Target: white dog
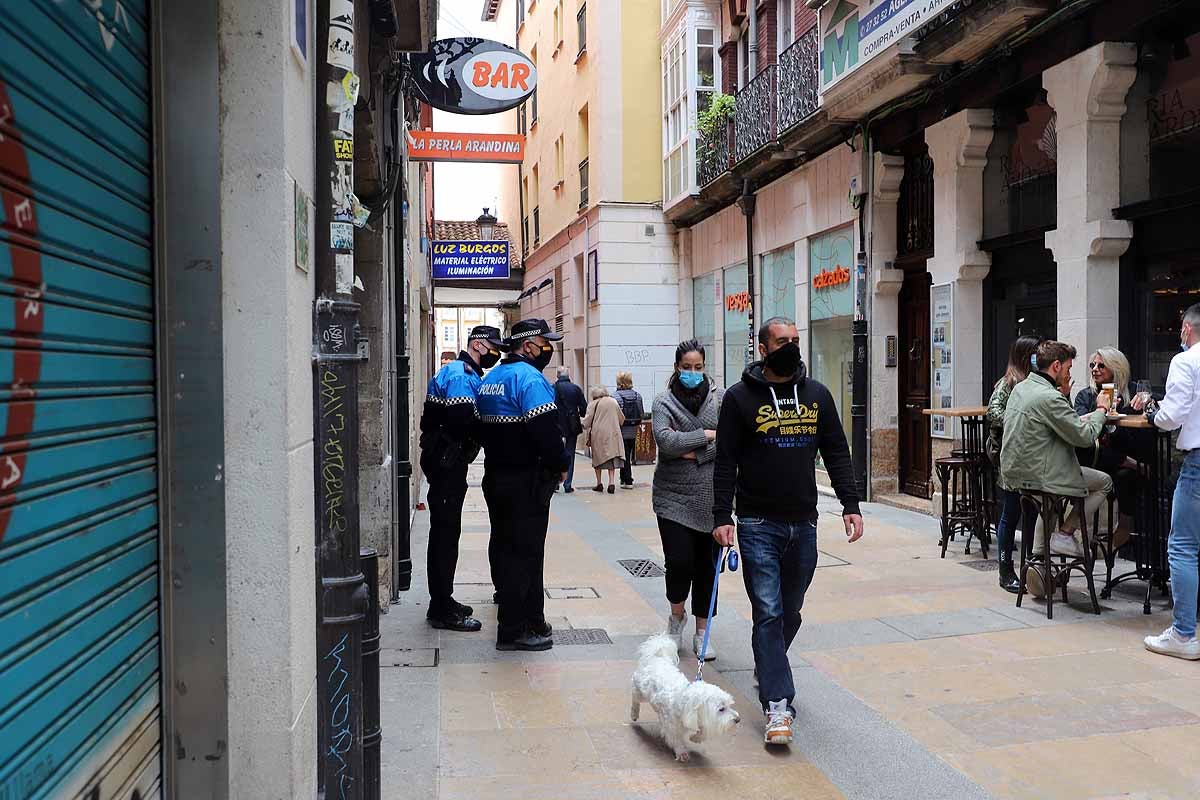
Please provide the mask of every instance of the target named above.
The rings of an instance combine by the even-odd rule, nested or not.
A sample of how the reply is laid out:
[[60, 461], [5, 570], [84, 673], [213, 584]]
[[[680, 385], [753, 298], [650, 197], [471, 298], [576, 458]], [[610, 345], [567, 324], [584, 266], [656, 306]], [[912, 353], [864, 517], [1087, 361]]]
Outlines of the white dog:
[[690, 682], [678, 668], [678, 640], [666, 634], [660, 634], [650, 638], [640, 646], [637, 666], [632, 679], [631, 720], [638, 721], [641, 702], [650, 702], [659, 718], [663, 737], [679, 761], [689, 761], [691, 750], [699, 750], [695, 746], [720, 735], [733, 733], [740, 720], [731, 695], [717, 686], [702, 682]]

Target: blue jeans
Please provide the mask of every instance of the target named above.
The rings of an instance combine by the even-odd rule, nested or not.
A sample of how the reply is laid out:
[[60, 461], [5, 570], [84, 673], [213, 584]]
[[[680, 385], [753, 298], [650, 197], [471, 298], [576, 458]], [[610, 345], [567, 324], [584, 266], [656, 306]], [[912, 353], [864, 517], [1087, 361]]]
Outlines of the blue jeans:
[[1200, 451], [1193, 450], [1186, 457], [1180, 472], [1174, 495], [1171, 526], [1168, 545], [1168, 556], [1171, 574], [1171, 584], [1174, 607], [1174, 626], [1179, 635], [1189, 638], [1195, 635], [1197, 619], [1197, 595], [1200, 578], [1198, 574], [1198, 556], [1200, 552]]
[[816, 526], [815, 522], [780, 522], [757, 518], [739, 518], [738, 523], [738, 538], [744, 581], [752, 606], [753, 618], [752, 646], [759, 685], [759, 700], [765, 712], [769, 701], [786, 700], [790, 708], [796, 694], [787, 652], [802, 623], [801, 612], [805, 595], [812, 581], [817, 563]]
[[1021, 521], [1021, 500], [1019, 492], [1013, 491], [1001, 490], [1001, 501], [1000, 514], [996, 529], [998, 560], [1001, 564], [1012, 564], [1015, 545], [1015, 531], [1017, 526]]
[[564, 446], [568, 460], [567, 477], [563, 485], [564, 489], [568, 489], [572, 488], [575, 465], [575, 447], [578, 436], [568, 436], [564, 438]]

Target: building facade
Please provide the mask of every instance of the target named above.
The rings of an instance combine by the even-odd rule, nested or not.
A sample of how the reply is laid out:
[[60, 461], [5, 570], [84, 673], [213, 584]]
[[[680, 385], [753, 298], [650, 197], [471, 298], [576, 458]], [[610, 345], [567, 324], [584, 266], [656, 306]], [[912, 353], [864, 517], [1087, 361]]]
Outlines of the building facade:
[[520, 301], [520, 315], [543, 317], [565, 335], [553, 365], [567, 365], [579, 383], [614, 385], [617, 372], [631, 371], [636, 385], [647, 394], [664, 385], [671, 370], [678, 337], [678, 246], [662, 211], [659, 51], [657, 39], [661, 11], [658, 4], [628, 0], [601, 3], [578, 0], [503, 0], [499, 8], [514, 7], [517, 46], [538, 65], [538, 91], [518, 114], [518, 130], [528, 136], [525, 160], [511, 190], [521, 211], [520, 237], [525, 265], [525, 297]]
[[[406, 199], [391, 200], [381, 168], [395, 153], [403, 100], [384, 88], [391, 55], [428, 46], [435, 14], [427, 2], [343, 3], [344, 48], [319, 48], [331, 19], [329, 2], [125, 1], [33, 5], [0, 19], [0, 265], [7, 287], [0, 329], [0, 371], [7, 375], [0, 410], [6, 428], [0, 498], [0, 624], [8, 654], [0, 663], [5, 758], [0, 759], [0, 797], [315, 797], [329, 741], [319, 701], [331, 662], [317, 649], [318, 430], [315, 362], [319, 285], [317, 199], [333, 181], [318, 165], [317, 111], [331, 102], [316, 73], [332, 60], [361, 79], [346, 96], [342, 184], [379, 213], [355, 242], [350, 271], [367, 351], [381, 361], [393, 353], [390, 302], [405, 245], [398, 237]], [[362, 453], [371, 470], [393, 470], [394, 462]], [[394, 473], [382, 481], [390, 516]], [[382, 406], [387, 400], [364, 389], [359, 398]], [[338, 491], [361, 462], [348, 460]], [[364, 518], [363, 541], [376, 535]]]
[[[888, 16], [881, 2], [782, 3], [707, 3], [681, 0], [664, 4], [663, 63], [679, 63], [687, 78], [662, 106], [664, 119], [677, 107], [707, 109], [717, 101], [709, 89], [708, 27], [720, 19], [719, 89], [734, 98], [728, 118], [715, 123], [686, 112], [696, 130], [664, 137], [664, 164], [679, 162], [694, 191], [668, 192], [666, 216], [681, 229], [680, 321], [719, 351], [726, 383], [739, 370], [745, 324], [744, 308], [752, 297], [759, 322], [781, 307], [776, 300], [791, 268], [795, 289], [788, 297], [804, 335], [809, 371], [829, 385], [845, 419], [855, 404], [866, 410], [866, 482], [875, 497], [936, 507], [931, 461], [950, 452], [959, 431], [938, 409], [983, 405], [1003, 370], [1009, 345], [1020, 333], [1035, 332], [1075, 344], [1082, 364], [1099, 345], [1117, 345], [1129, 356], [1135, 375], [1162, 390], [1181, 310], [1197, 298], [1193, 228], [1184, 222], [1200, 181], [1183, 153], [1195, 144], [1197, 10], [1185, 2], [1143, 5], [996, 0], [970, 4], [934, 3], [914, 15]], [[857, 314], [869, 321], [868, 389], [860, 399], [838, 390], [852, 378], [855, 353], [846, 329]], [[747, 247], [745, 209], [753, 210], [751, 246]], [[744, 266], [753, 258], [755, 285], [751, 291]]]

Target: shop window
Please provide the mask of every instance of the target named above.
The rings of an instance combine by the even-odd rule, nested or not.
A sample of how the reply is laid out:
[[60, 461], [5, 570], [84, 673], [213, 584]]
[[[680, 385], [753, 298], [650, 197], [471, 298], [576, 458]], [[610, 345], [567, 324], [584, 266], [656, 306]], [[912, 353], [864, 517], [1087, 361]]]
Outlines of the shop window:
[[747, 349], [749, 330], [749, 307], [748, 278], [745, 264], [738, 264], [724, 270], [723, 292], [724, 296], [724, 382], [727, 387], [739, 381], [747, 363]]
[[1013, 106], [996, 108], [995, 129], [984, 174], [984, 238], [988, 239], [1051, 229], [1057, 224], [1057, 119], [1054, 109], [1047, 104], [1044, 94]]
[[851, 409], [853, 346], [852, 336], [853, 298], [851, 275], [854, 262], [853, 227], [848, 226], [809, 239], [809, 282], [810, 358], [808, 366], [809, 375], [827, 387], [833, 396], [847, 439], [851, 440]]
[[693, 337], [705, 348], [706, 358], [706, 367], [712, 375], [715, 371], [717, 353], [715, 349], [717, 306], [719, 299], [717, 273], [710, 273], [704, 276], [694, 279], [692, 288], [693, 300]]
[[1150, 164], [1150, 197], [1160, 198], [1200, 188], [1200, 159], [1195, 158], [1200, 149], [1200, 33], [1162, 48], [1170, 53], [1165, 69], [1151, 78], [1150, 96], [1146, 102], [1146, 120], [1149, 130]]
[[794, 246], [788, 246], [766, 254], [762, 257], [761, 268], [761, 318], [764, 322], [772, 317], [778, 316], [796, 320], [796, 314], [795, 295], [796, 297], [795, 255]]

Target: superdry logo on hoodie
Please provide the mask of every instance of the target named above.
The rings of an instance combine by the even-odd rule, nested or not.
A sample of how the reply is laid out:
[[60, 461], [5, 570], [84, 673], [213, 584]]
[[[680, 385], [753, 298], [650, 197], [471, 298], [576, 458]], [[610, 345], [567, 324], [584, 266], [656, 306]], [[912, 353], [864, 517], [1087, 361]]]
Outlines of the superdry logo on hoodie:
[[780, 419], [772, 405], [764, 405], [759, 407], [756, 420], [758, 434], [764, 434], [773, 431], [785, 436], [804, 436], [815, 437], [817, 433], [817, 425], [819, 417], [819, 406], [814, 402], [811, 407], [800, 404], [797, 410], [782, 407], [792, 401], [780, 400], [781, 407], [779, 411]]

